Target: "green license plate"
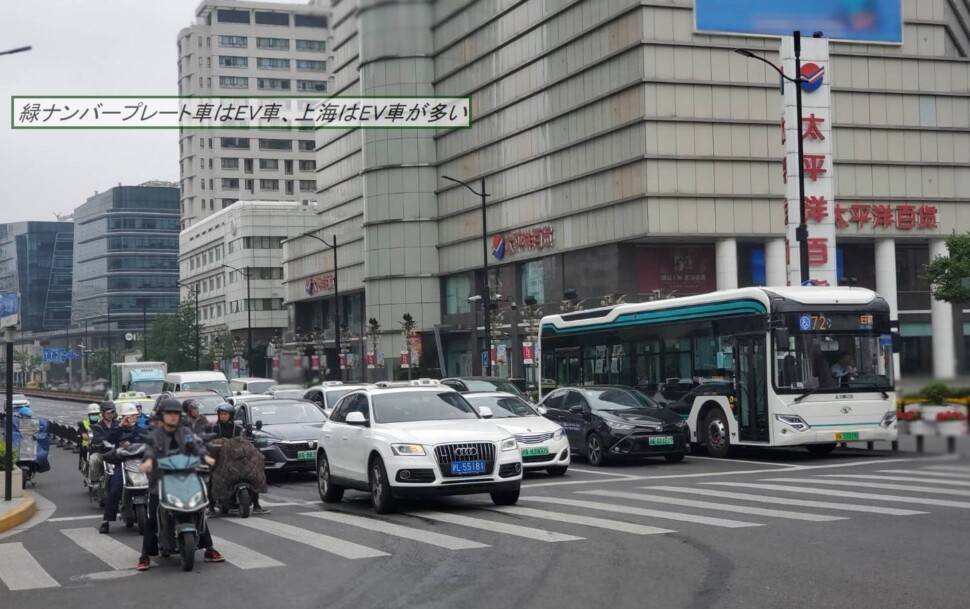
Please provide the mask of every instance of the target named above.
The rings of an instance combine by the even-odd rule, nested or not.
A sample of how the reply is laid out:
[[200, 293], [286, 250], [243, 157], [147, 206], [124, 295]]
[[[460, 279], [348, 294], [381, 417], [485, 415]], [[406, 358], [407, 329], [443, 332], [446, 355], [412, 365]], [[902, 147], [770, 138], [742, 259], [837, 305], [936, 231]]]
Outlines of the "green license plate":
[[671, 436], [661, 436], [657, 437], [650, 437], [648, 440], [649, 446], [670, 446], [674, 445], [674, 438]]
[[523, 457], [538, 456], [548, 455], [550, 450], [546, 447], [530, 447], [521, 449], [521, 454]]
[[309, 450], [303, 451], [297, 451], [297, 460], [311, 460], [315, 459], [315, 451]]
[[837, 432], [835, 435], [835, 439], [838, 441], [844, 441], [859, 440], [859, 432]]

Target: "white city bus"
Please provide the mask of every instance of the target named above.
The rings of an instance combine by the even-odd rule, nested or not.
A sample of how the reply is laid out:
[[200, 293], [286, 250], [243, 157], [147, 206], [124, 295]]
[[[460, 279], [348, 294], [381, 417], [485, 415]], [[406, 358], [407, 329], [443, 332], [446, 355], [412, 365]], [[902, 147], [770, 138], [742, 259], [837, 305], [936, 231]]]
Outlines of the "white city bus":
[[540, 323], [540, 378], [552, 377], [561, 386], [616, 384], [638, 387], [649, 395], [661, 390], [666, 379], [690, 379], [697, 384], [721, 380], [720, 391], [695, 390], [677, 409], [688, 420], [692, 441], [704, 446], [710, 456], [725, 457], [732, 445], [783, 446], [805, 445], [813, 454], [827, 454], [843, 441], [893, 441], [897, 438], [893, 364], [894, 340], [888, 303], [874, 291], [858, 288], [795, 287], [791, 288], [747, 288], [645, 303], [629, 304], [543, 317]]

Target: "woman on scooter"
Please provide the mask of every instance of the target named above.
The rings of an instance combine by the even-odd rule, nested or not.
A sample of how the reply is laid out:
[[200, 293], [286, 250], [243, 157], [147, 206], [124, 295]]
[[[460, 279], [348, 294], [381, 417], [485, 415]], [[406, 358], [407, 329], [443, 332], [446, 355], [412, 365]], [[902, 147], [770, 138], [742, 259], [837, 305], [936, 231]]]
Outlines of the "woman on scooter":
[[[228, 403], [222, 403], [217, 408], [217, 422], [208, 428], [208, 433], [215, 435], [214, 441], [217, 445], [221, 445], [221, 440], [247, 436], [243, 427], [238, 421], [233, 421], [233, 417], [235, 412], [234, 406]], [[270, 513], [270, 511], [262, 507], [259, 503], [259, 492], [254, 492], [252, 496], [253, 506], [252, 513], [263, 515]], [[210, 514], [214, 513], [214, 510], [216, 502], [213, 494], [210, 494]]]

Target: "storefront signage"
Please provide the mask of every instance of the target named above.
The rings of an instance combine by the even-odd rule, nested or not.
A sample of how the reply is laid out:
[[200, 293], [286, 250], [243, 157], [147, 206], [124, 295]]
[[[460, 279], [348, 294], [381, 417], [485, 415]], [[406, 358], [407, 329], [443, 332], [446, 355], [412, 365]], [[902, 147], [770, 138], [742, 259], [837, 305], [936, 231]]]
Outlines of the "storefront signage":
[[638, 291], [644, 294], [658, 289], [678, 291], [681, 295], [706, 293], [716, 290], [715, 252], [713, 246], [702, 245], [693, 247], [681, 246], [655, 246], [640, 248], [637, 259]]
[[334, 289], [334, 274], [332, 272], [313, 276], [305, 279], [305, 291], [307, 295], [312, 295], [324, 290], [329, 291]]
[[[859, 230], [867, 226], [888, 229], [893, 227], [899, 230], [933, 230], [938, 229], [937, 208], [929, 205], [899, 204], [853, 204], [845, 206], [836, 204], [834, 209], [836, 229], [846, 229], [853, 225]], [[823, 209], [811, 209], [806, 205], [806, 214], [809, 218], [809, 213], [828, 213]]]
[[545, 249], [552, 246], [554, 239], [554, 229], [550, 226], [546, 225], [522, 231], [513, 232], [506, 235], [498, 234], [492, 236], [492, 254], [496, 259], [501, 260], [507, 255], [513, 255], [521, 251], [529, 251]]
[[374, 369], [376, 366], [376, 357], [374, 352], [367, 352], [366, 357], [366, 364], [368, 369]]

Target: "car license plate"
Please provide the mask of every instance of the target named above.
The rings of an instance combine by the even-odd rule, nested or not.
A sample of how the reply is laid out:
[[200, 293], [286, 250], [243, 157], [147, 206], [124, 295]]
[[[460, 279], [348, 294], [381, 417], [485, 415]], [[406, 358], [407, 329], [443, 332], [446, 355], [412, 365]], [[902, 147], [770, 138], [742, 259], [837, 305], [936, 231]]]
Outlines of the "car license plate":
[[543, 456], [549, 454], [549, 449], [546, 447], [529, 447], [521, 449], [521, 454], [523, 457], [538, 456]]
[[655, 437], [649, 437], [648, 442], [649, 446], [670, 446], [674, 445], [674, 440], [672, 436], [659, 436]]
[[452, 475], [465, 475], [482, 474], [486, 473], [485, 461], [481, 460], [475, 461], [468, 461], [452, 462], [450, 471]]
[[313, 460], [315, 457], [315, 451], [309, 450], [302, 451], [297, 451], [297, 460]]
[[837, 432], [835, 435], [835, 439], [838, 441], [842, 441], [859, 440], [859, 432]]

